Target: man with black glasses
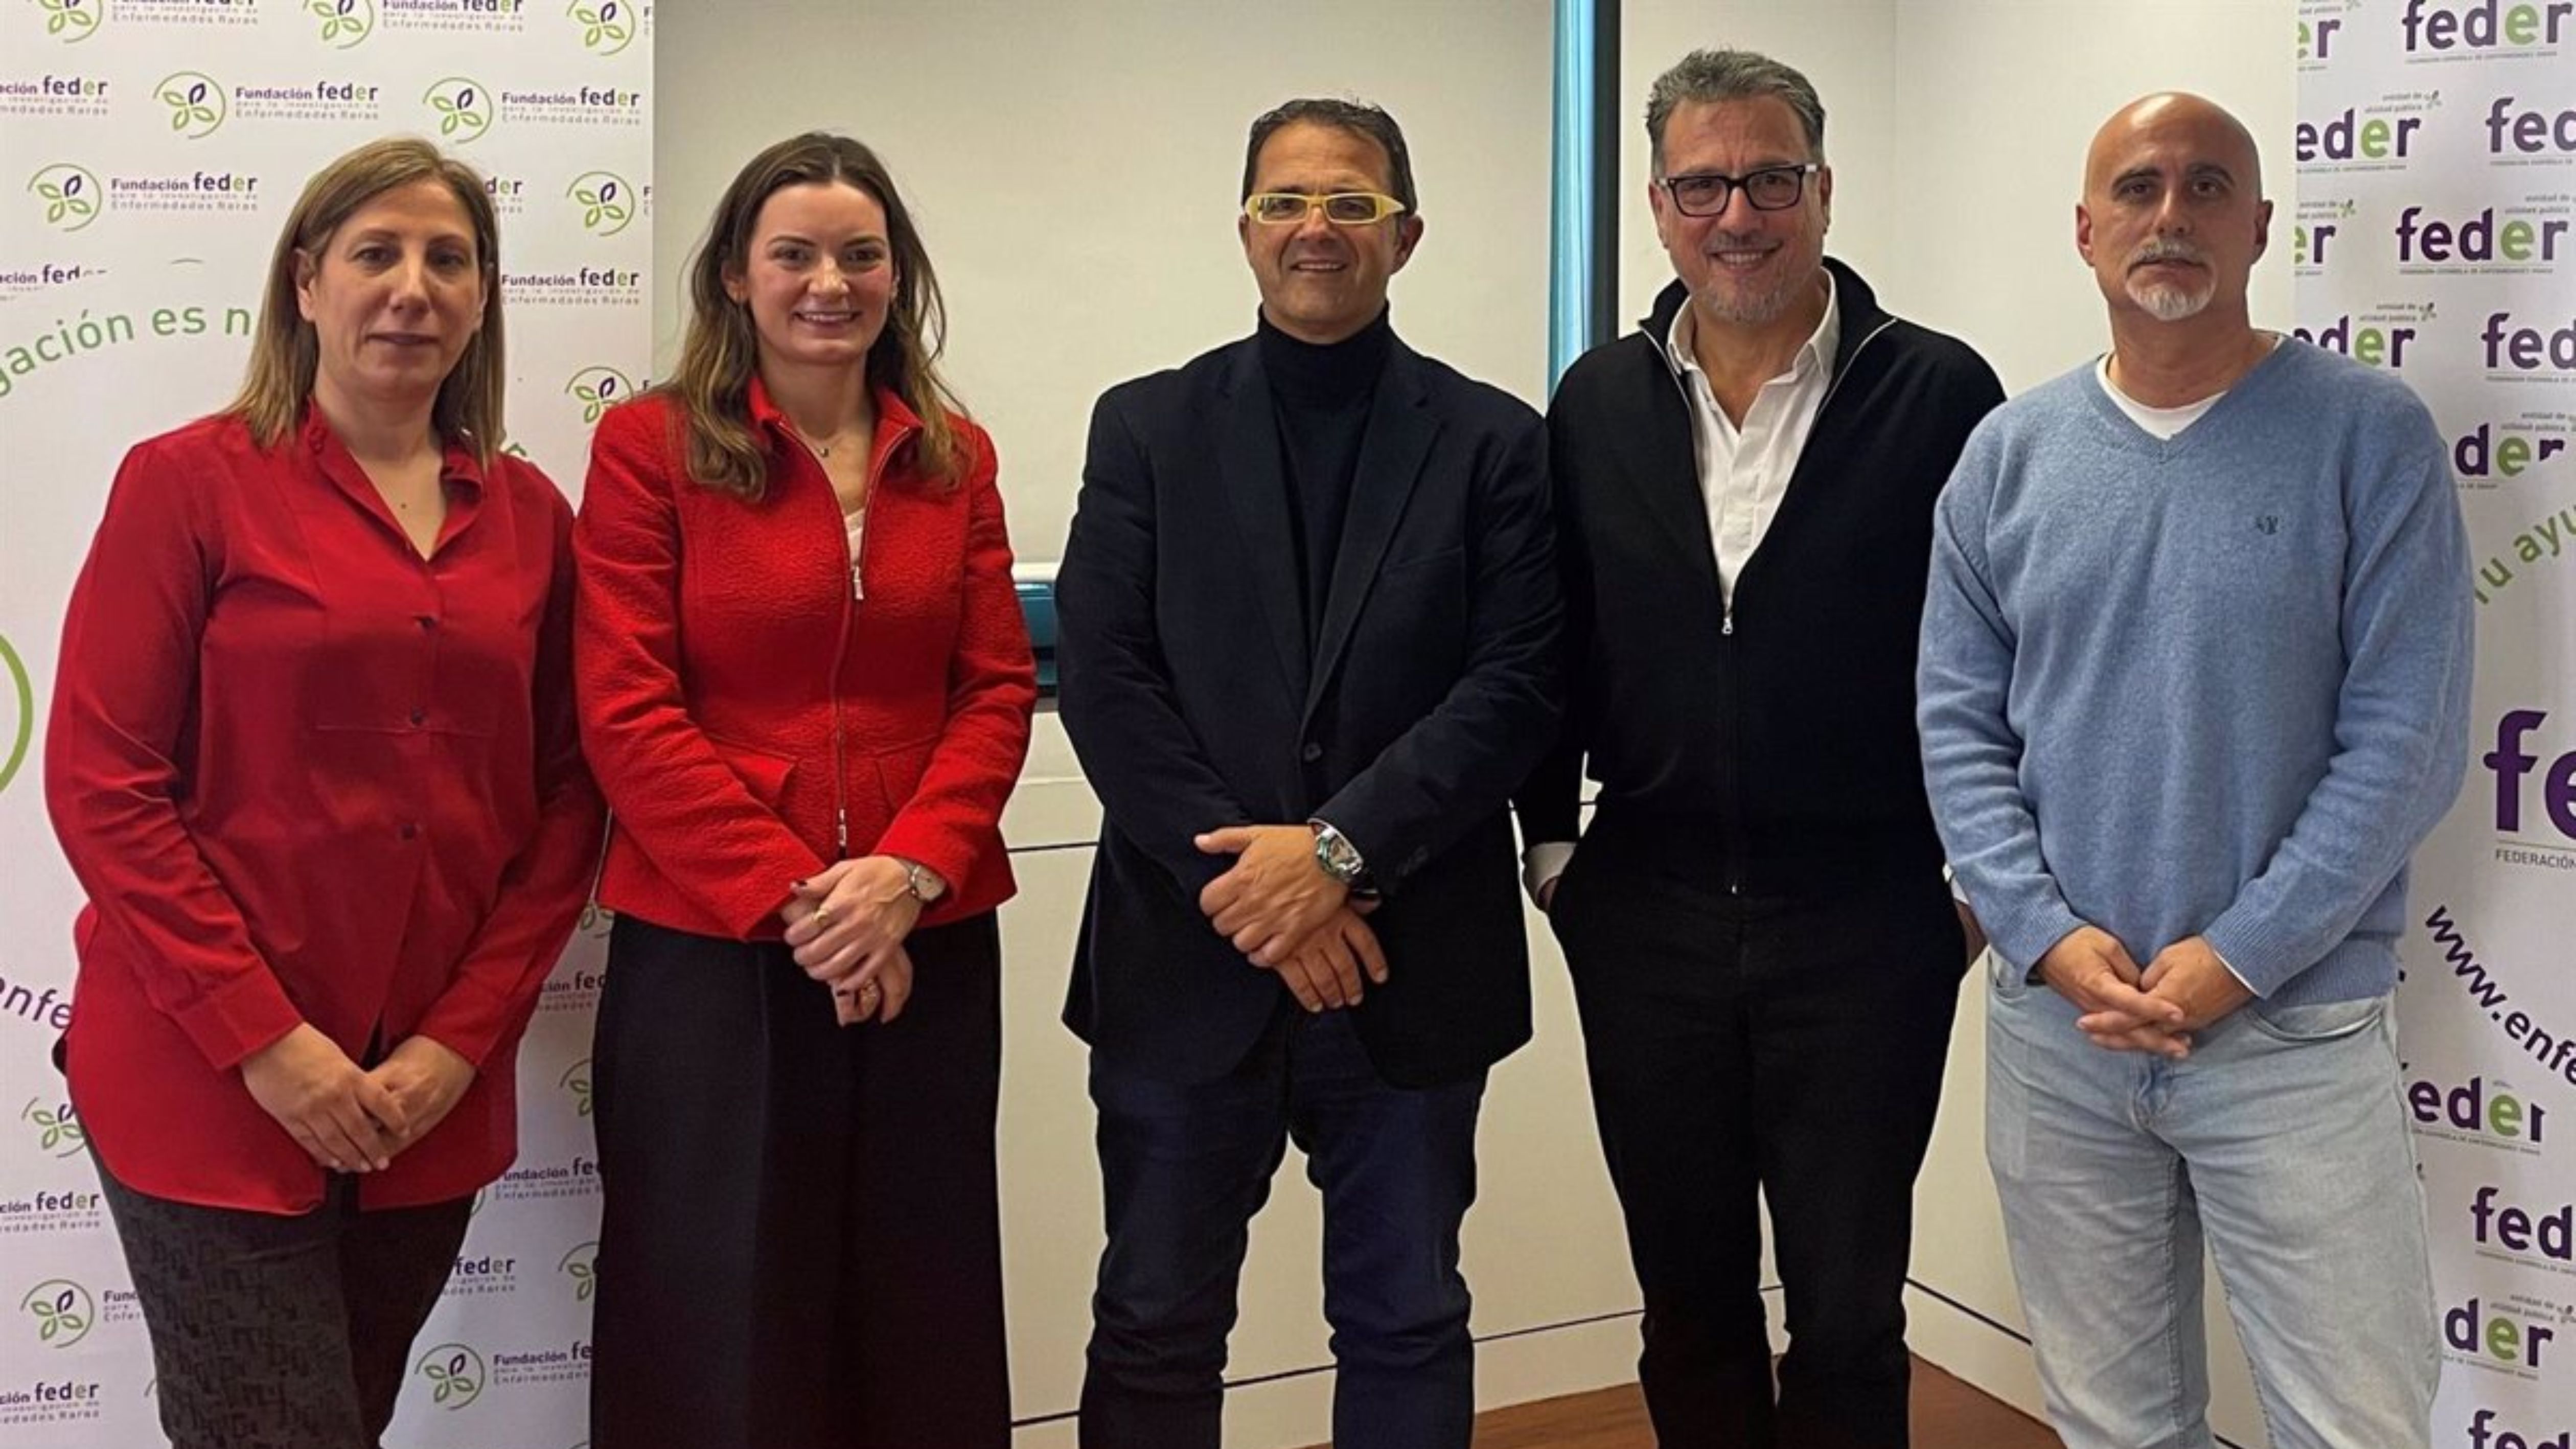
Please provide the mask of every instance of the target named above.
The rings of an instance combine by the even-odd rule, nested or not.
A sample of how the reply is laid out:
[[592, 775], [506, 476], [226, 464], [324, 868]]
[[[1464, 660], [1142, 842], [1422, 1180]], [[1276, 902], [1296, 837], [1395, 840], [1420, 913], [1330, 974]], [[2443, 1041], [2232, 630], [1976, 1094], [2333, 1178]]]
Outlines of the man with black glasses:
[[1540, 420], [1528, 406], [1407, 349], [1388, 324], [1387, 287], [1423, 235], [1405, 139], [1384, 111], [1343, 101], [1297, 100], [1258, 119], [1249, 136], [1238, 229], [1262, 299], [1256, 335], [1106, 393], [1096, 408], [1078, 508], [1058, 578], [1061, 717], [1103, 806], [1103, 825], [1065, 1019], [1089, 1044], [1107, 1222], [1080, 1413], [1080, 1442], [1095, 1449], [1214, 1449], [1246, 1232], [1292, 1137], [1324, 1197], [1324, 1304], [1337, 1364], [1333, 1441], [1343, 1449], [1467, 1449], [1473, 1414], [1472, 1351], [1457, 1235], [1475, 1188], [1474, 1135], [1487, 1068], [1528, 1038], [1530, 1005], [1508, 799], [1556, 732], [1561, 698], [1559, 597]]
[[[1747, 51], [1697, 51], [1657, 80], [1648, 106], [1653, 220], [1677, 274], [1638, 333], [1591, 351], [1563, 379], [1548, 418], [1573, 672], [1567, 730], [1521, 800], [1529, 884], [1565, 946], [1582, 1015], [1597, 1118], [1644, 1297], [1641, 1381], [1665, 1446], [1903, 1446], [1909, 1374], [1901, 1299], [1910, 1243], [1912, 1182], [1928, 1143], [1959, 979], [1980, 938], [1945, 886], [1914, 734], [1913, 670], [1936, 496], [1973, 425], [2002, 398], [1994, 374], [1965, 344], [1887, 315], [1857, 273], [1822, 254], [1833, 190], [1817, 93], [1797, 70]], [[1760, 1283], [1758, 1194], [1769, 1206], [1790, 1342], [1775, 1385]], [[1588, 767], [1599, 803], [1577, 849], [1579, 779]]]

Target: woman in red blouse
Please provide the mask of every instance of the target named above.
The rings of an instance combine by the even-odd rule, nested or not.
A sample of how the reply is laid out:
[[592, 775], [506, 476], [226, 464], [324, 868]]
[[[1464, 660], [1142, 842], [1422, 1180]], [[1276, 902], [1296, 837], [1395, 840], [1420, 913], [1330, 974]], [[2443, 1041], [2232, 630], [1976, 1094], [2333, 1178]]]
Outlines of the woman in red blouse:
[[961, 414], [934, 370], [942, 307], [927, 253], [882, 164], [858, 142], [812, 133], [771, 146], [734, 178], [690, 271], [693, 315], [674, 379], [600, 421], [574, 545], [579, 563], [576, 669], [585, 744], [615, 814], [599, 897], [616, 915], [592, 1068], [605, 1211], [597, 1260], [592, 1441], [600, 1449], [998, 1449], [1009, 1441], [994, 1150], [1000, 1035], [995, 909], [1014, 888], [996, 823], [1024, 757], [1035, 690], [987, 436]]
[[577, 917], [600, 842], [600, 800], [580, 761], [570, 686], [570, 509], [536, 468], [499, 452], [504, 372], [494, 213], [480, 177], [421, 141], [362, 146], [312, 176], [278, 239], [241, 395], [225, 411], [137, 445], [124, 460], [70, 603], [46, 748], [46, 797], [63, 848], [90, 900], [75, 926], [80, 967], [65, 1064], [153, 1341], [163, 1426], [176, 1446], [373, 1447], [392, 1413], [411, 1339], [442, 1290], [476, 1190], [499, 1175], [515, 1153], [514, 1050], [542, 984]]

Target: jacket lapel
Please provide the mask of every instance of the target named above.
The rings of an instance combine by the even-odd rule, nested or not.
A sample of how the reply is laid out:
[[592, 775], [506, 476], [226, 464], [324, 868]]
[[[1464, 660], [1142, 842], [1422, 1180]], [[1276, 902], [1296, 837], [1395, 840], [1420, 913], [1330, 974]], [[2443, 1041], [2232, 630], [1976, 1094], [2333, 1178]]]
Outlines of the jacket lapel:
[[1344, 652], [1360, 611], [1399, 524], [1439, 428], [1412, 353], [1399, 342], [1393, 346], [1379, 382], [1358, 457], [1351, 494], [1320, 629], [1316, 661], [1305, 694], [1304, 718], [1310, 718]]
[[1264, 616], [1290, 700], [1302, 700], [1307, 693], [1309, 658], [1300, 601], [1302, 585], [1295, 575], [1296, 544], [1274, 410], [1255, 345], [1247, 341], [1238, 347], [1220, 406], [1223, 411], [1217, 446], [1223, 486], [1243, 544], [1242, 555], [1250, 587]]

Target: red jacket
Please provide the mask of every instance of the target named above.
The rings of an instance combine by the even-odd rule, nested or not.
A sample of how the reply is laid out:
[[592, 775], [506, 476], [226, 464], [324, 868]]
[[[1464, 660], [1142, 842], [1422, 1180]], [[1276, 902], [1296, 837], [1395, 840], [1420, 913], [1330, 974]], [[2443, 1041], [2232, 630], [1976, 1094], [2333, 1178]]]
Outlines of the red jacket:
[[581, 906], [600, 843], [601, 804], [579, 758], [570, 684], [570, 509], [536, 468], [504, 455], [486, 471], [461, 448], [445, 458], [450, 511], [432, 558], [423, 561], [345, 447], [315, 413], [296, 435], [263, 452], [237, 420], [209, 418], [136, 446], [122, 465], [68, 609], [46, 751], [46, 797], [64, 852], [91, 900], [74, 929], [81, 968], [67, 1042], [71, 1098], [113, 1175], [152, 1196], [285, 1214], [320, 1204], [326, 1176], [250, 1096], [236, 1070], [241, 1059], [308, 1021], [353, 1058], [425, 1034], [478, 1065], [475, 1081], [440, 1126], [359, 1184], [364, 1207], [395, 1207], [456, 1199], [499, 1176], [516, 1151], [514, 1047]]
[[894, 395], [880, 389], [861, 571], [864, 599], [854, 598], [844, 521], [830, 481], [754, 381], [752, 423], [770, 441], [768, 489], [756, 503], [687, 482], [680, 408], [655, 394], [611, 410], [599, 423], [574, 543], [578, 564], [576, 671], [584, 745], [614, 814], [599, 902], [666, 927], [737, 940], [776, 936], [791, 886], [835, 859], [883, 852], [921, 862], [950, 884], [924, 922], [940, 923], [994, 908], [1015, 889], [997, 823], [1025, 756], [1035, 692], [1033, 660], [1013, 586], [993, 449], [980, 428], [955, 419], [970, 465], [960, 485], [944, 491], [912, 464], [919, 419]]

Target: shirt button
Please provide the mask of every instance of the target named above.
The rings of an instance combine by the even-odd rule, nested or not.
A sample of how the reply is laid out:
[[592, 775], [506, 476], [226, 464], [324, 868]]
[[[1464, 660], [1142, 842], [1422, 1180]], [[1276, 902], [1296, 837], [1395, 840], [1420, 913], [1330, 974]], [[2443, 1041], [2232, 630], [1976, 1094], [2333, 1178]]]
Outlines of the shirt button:
[[431, 631], [436, 628], [438, 622], [435, 616], [423, 614], [415, 617], [417, 624], [424, 631]]
[[1317, 763], [1323, 758], [1324, 751], [1322, 746], [1317, 743], [1309, 742], [1302, 747], [1301, 754], [1301, 759], [1308, 763]]
[[427, 710], [416, 708], [410, 712], [409, 721], [415, 727], [423, 725], [427, 717]]
[[402, 840], [407, 841], [415, 839], [419, 833], [419, 828], [417, 824], [412, 822], [405, 822], [399, 828], [398, 834]]

